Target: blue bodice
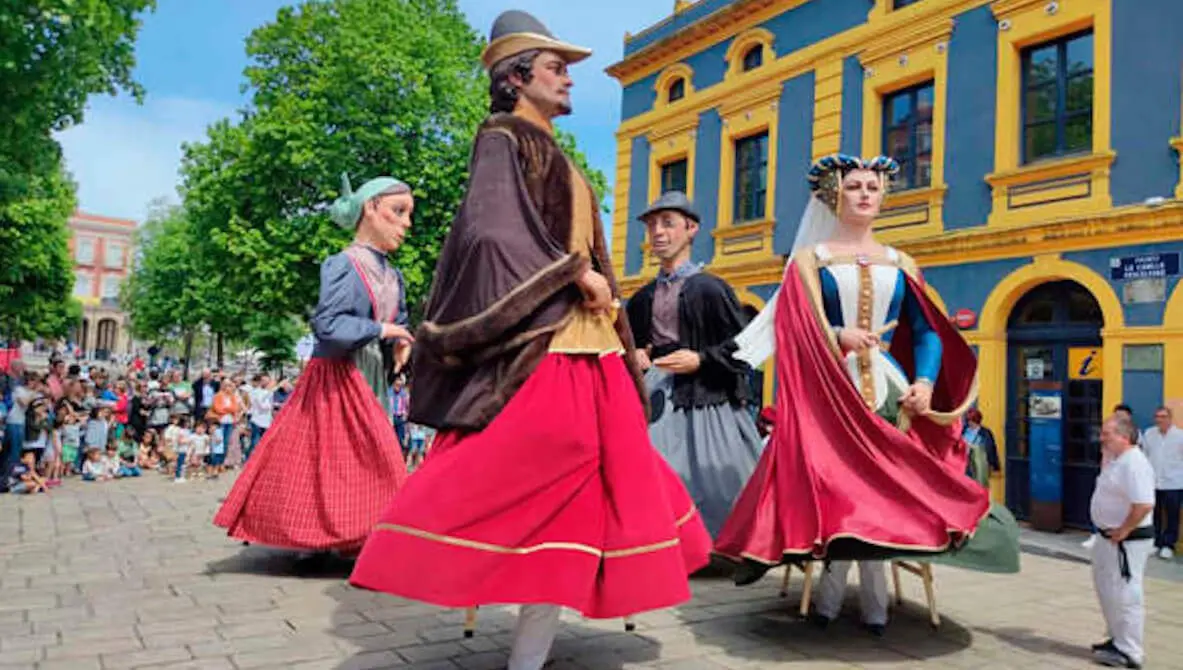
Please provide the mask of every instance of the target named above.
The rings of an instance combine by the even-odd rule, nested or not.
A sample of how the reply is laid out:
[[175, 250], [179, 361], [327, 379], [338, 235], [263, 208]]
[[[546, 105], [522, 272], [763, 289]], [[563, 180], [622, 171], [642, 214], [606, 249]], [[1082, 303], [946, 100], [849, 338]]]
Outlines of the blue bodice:
[[[871, 366], [877, 406], [882, 405], [888, 393], [888, 386], [894, 386], [902, 393], [917, 379], [936, 380], [941, 367], [942, 347], [940, 338], [926, 319], [916, 296], [909, 290], [903, 270], [899, 266], [899, 254], [889, 247], [884, 257], [866, 259], [866, 269], [853, 258], [833, 255], [822, 245], [816, 248], [823, 308], [828, 322], [832, 328], [861, 327], [879, 333], [882, 340], [889, 346], [894, 333], [894, 328], [884, 330], [884, 326], [893, 322], [908, 324], [913, 335], [915, 377], [909, 380], [902, 368], [886, 349], [874, 352]], [[854, 354], [848, 354], [847, 360], [852, 379], [859, 387], [860, 375]]]

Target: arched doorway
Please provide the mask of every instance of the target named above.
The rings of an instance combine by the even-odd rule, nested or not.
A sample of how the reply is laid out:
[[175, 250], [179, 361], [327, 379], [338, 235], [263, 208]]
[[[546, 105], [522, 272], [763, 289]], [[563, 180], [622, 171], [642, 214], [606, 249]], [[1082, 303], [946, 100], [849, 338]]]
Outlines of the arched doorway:
[[99, 321], [97, 329], [97, 336], [95, 350], [95, 358], [102, 360], [106, 360], [114, 350], [117, 338], [118, 327], [117, 322], [113, 319], [107, 318]]
[[1031, 520], [1038, 528], [1057, 529], [1062, 525], [1084, 528], [1089, 527], [1089, 503], [1100, 465], [1099, 428], [1104, 409], [1102, 403], [1102, 341], [1103, 313], [1096, 299], [1085, 287], [1073, 281], [1065, 280], [1041, 284], [1024, 295], [1013, 308], [1007, 323], [1008, 358], [1007, 458], [1006, 505], [1020, 518]]

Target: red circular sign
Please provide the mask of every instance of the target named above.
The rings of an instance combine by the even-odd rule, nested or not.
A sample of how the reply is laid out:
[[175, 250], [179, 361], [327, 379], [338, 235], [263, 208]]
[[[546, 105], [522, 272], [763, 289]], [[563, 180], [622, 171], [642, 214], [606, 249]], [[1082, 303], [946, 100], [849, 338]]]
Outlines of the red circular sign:
[[954, 323], [961, 329], [968, 329], [972, 328], [976, 325], [977, 317], [975, 313], [972, 310], [963, 308], [959, 310], [954, 314], [953, 319]]

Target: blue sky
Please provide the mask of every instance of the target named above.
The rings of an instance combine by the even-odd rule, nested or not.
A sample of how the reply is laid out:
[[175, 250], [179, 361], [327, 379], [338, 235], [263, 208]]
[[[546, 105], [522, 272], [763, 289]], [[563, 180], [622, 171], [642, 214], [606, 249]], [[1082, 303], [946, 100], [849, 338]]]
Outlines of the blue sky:
[[[157, 12], [146, 16], [137, 44], [136, 78], [148, 91], [142, 106], [125, 97], [92, 97], [83, 124], [60, 133], [68, 167], [79, 185], [79, 206], [95, 214], [143, 220], [151, 201], [163, 197], [176, 202], [177, 170], [182, 142], [200, 141], [208, 124], [232, 114], [247, 101], [240, 90], [245, 59], [243, 43], [252, 29], [272, 19], [279, 7], [295, 3], [272, 0], [159, 0]], [[558, 37], [593, 48], [595, 56], [573, 67], [575, 114], [560, 123], [575, 134], [592, 163], [612, 179], [615, 169], [615, 130], [620, 120], [620, 86], [602, 71], [621, 57], [625, 31], [637, 32], [671, 12], [673, 0], [507, 0], [459, 0], [460, 6], [479, 33], [486, 34], [494, 18], [504, 9], [524, 9], [541, 18]]]

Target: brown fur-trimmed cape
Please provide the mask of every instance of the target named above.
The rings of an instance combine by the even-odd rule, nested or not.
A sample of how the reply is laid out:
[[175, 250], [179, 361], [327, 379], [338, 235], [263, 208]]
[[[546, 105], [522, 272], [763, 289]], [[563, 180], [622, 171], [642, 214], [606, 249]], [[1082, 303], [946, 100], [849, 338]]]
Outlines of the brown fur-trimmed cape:
[[[587, 267], [588, 260], [568, 251], [572, 227], [572, 169], [552, 135], [527, 121], [508, 114], [494, 114], [481, 127], [475, 140], [466, 195], [441, 252], [423, 324], [418, 328], [412, 363], [413, 390], [409, 420], [443, 430], [479, 431], [490, 423], [541, 362], [556, 331], [565, 324], [583, 299], [574, 282]], [[595, 212], [592, 267], [606, 277], [616, 298], [620, 295], [607, 251], [599, 214]], [[642, 404], [647, 400], [641, 376], [631, 357], [635, 346], [624, 310], [620, 310], [615, 326], [627, 352], [626, 359]]]

